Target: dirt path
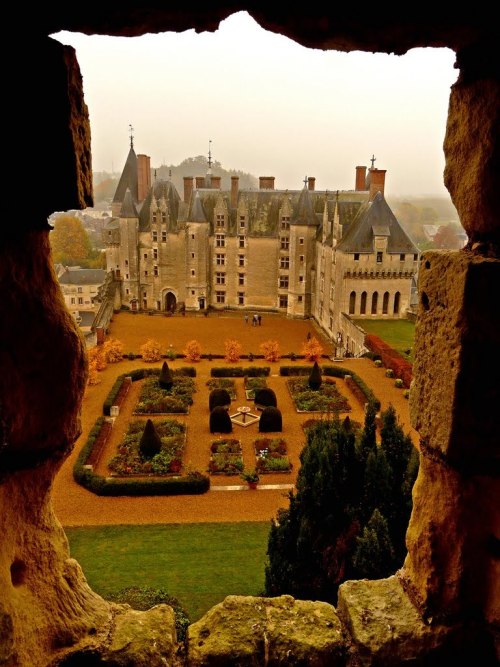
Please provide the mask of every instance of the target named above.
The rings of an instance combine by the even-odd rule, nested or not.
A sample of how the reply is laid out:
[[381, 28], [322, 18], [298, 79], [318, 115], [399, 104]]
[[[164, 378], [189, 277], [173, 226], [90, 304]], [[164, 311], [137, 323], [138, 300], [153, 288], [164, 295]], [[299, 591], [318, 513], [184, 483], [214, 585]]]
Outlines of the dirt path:
[[[279, 365], [304, 364], [305, 361], [268, 363], [261, 359], [250, 362], [244, 358], [238, 366], [267, 365], [271, 368], [268, 384], [276, 393], [278, 404], [283, 416], [283, 431], [280, 435], [286, 440], [293, 467], [292, 472], [262, 475], [258, 490], [249, 491], [238, 476], [211, 476], [211, 490], [205, 494], [196, 496], [104, 498], [96, 496], [74, 482], [71, 469], [93, 423], [102, 413], [102, 405], [117, 375], [145, 366], [145, 362], [138, 359], [108, 366], [101, 374], [102, 383], [88, 388], [82, 407], [82, 433], [72, 453], [64, 463], [54, 483], [53, 504], [58, 517], [64, 526], [86, 525], [262, 521], [272, 520], [279, 508], [288, 506], [288, 488], [293, 486], [299, 466], [299, 456], [305, 440], [302, 423], [315, 415], [296, 412], [286, 385], [286, 378], [279, 376]], [[244, 354], [260, 354], [259, 344], [268, 339], [278, 340], [283, 354], [294, 352], [299, 354], [309, 332], [322, 340], [326, 354], [331, 349], [311, 321], [285, 320], [277, 316], [264, 315], [261, 327], [246, 326], [242, 317], [170, 317], [118, 314], [111, 325], [110, 335], [124, 342], [126, 352], [139, 352], [139, 347], [149, 336], [164, 342], [166, 350], [170, 345], [180, 353], [187, 341], [195, 338], [201, 343], [203, 353], [224, 354], [224, 339], [234, 338], [242, 344]], [[228, 365], [222, 360], [207, 361], [191, 364], [181, 359], [168, 364], [173, 369], [188, 365], [195, 365], [197, 390], [188, 417], [175, 417], [188, 424], [188, 436], [185, 454], [186, 464], [205, 473], [208, 463], [210, 442], [217, 438], [209, 432], [208, 386], [212, 366]], [[383, 411], [390, 404], [394, 405], [404, 431], [410, 432], [416, 444], [419, 438], [409, 423], [408, 402], [392, 380], [386, 378], [384, 369], [378, 368], [368, 359], [349, 359], [341, 362], [322, 362], [342, 365], [360, 375], [381, 401]], [[140, 386], [135, 382], [115, 422], [113, 433], [98, 467], [99, 474], [107, 474], [106, 464], [126, 429]], [[252, 467], [254, 462], [252, 442], [258, 435], [258, 423], [244, 428], [234, 425], [233, 436], [241, 439], [245, 466]], [[347, 397], [352, 408], [349, 417], [363, 423], [363, 408], [340, 378], [336, 383], [339, 391]], [[253, 405], [246, 400], [242, 378], [236, 378], [237, 398], [231, 406]], [[227, 486], [235, 486], [238, 490], [222, 490]], [[148, 366], [159, 367], [162, 361]]]

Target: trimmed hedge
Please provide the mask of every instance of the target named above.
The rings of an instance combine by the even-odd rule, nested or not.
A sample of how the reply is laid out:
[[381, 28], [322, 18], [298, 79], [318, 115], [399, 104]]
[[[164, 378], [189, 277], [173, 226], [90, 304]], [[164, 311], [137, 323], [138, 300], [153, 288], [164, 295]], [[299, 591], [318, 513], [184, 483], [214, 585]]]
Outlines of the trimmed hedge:
[[400, 354], [379, 337], [373, 334], [366, 334], [365, 339], [365, 344], [367, 348], [381, 359], [385, 367], [392, 370], [397, 378], [402, 379], [405, 387], [409, 389], [412, 378], [412, 365]]
[[[154, 375], [160, 376], [160, 369], [154, 368], [141, 368], [119, 375], [116, 379], [108, 395], [103, 403], [103, 414], [106, 416], [110, 416], [110, 408], [114, 405], [124, 380], [127, 377], [131, 377], [133, 382]], [[170, 370], [174, 378], [178, 375], [192, 377], [196, 377], [196, 368], [187, 366], [174, 370]]]
[[211, 369], [211, 376], [214, 377], [255, 377], [270, 376], [270, 367], [250, 366], [252, 367], [216, 367]]
[[73, 467], [73, 477], [76, 482], [93, 493], [100, 496], [138, 496], [161, 495], [195, 495], [207, 492], [211, 486], [209, 477], [198, 472], [189, 473], [183, 477], [141, 478], [130, 479], [106, 477], [102, 477], [89, 468], [84, 467], [89, 459], [96, 441], [105, 422], [104, 417], [99, 417], [92, 428], [87, 439], [81, 450]]
[[[366, 402], [374, 402], [377, 411], [380, 410], [380, 401], [362, 379], [355, 373], [347, 369], [336, 366], [324, 366], [319, 368], [325, 377], [337, 377], [343, 379], [346, 375], [350, 376], [353, 382], [361, 392]], [[311, 365], [307, 366], [282, 366], [280, 369], [280, 375], [285, 376], [291, 376], [295, 375], [304, 376], [308, 376], [311, 371]], [[357, 393], [355, 390], [353, 393]]]

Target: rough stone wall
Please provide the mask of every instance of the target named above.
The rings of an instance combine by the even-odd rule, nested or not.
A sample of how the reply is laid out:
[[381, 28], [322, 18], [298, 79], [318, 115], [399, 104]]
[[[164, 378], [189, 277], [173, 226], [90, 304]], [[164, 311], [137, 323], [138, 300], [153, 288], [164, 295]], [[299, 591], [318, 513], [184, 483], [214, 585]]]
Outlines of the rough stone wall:
[[[468, 664], [497, 665], [500, 654], [493, 629], [499, 625], [498, 556], [498, 475], [499, 383], [491, 381], [493, 362], [498, 355], [498, 312], [489, 296], [500, 293], [498, 241], [499, 71], [488, 15], [435, 18], [414, 26], [382, 12], [355, 20], [336, 5], [331, 16], [312, 6], [306, 17], [301, 9], [273, 13], [273, 6], [256, 4], [251, 12], [265, 27], [295, 37], [308, 46], [403, 52], [417, 46], [446, 46], [456, 49], [461, 75], [452, 90], [445, 144], [446, 163], [445, 180], [471, 242], [467, 250], [442, 256], [431, 254], [421, 284], [423, 291], [417, 333], [417, 359], [411, 402], [414, 422], [422, 436], [421, 466], [413, 494], [414, 506], [407, 537], [408, 557], [399, 576], [376, 582], [348, 582], [340, 588], [338, 611], [314, 605], [273, 602], [252, 613], [250, 599], [210, 613], [190, 630], [186, 664], [234, 664], [233, 655], [244, 655], [240, 664], [281, 664], [290, 664], [290, 656], [303, 656], [305, 664], [335, 665], [338, 658], [348, 665], [446, 664], [461, 657]], [[89, 10], [88, 6], [37, 7], [30, 17], [25, 48], [35, 70], [27, 87], [25, 70], [16, 70], [15, 108], [41, 98], [52, 103], [37, 106], [37, 122], [28, 126], [17, 117], [11, 128], [46, 166], [30, 193], [30, 215], [8, 218], [0, 246], [0, 284], [4, 316], [0, 320], [0, 418], [0, 664], [15, 667], [96, 664], [161, 666], [177, 663], [172, 611], [163, 605], [143, 613], [107, 603], [89, 589], [77, 564], [69, 558], [65, 536], [52, 511], [50, 500], [51, 481], [78, 435], [80, 406], [86, 378], [84, 344], [62, 302], [50, 261], [46, 219], [51, 212], [91, 205], [90, 134], [78, 67], [72, 50], [45, 37], [59, 28], [124, 35], [195, 27], [213, 30], [230, 9], [162, 11], [143, 3], [140, 8]], [[220, 639], [214, 657], [200, 658], [209, 638]], [[225, 632], [233, 614], [239, 616], [241, 632]], [[282, 627], [281, 644], [269, 642]], [[329, 644], [340, 652], [324, 659]], [[324, 633], [312, 637], [318, 618]], [[294, 635], [298, 624], [307, 631]]]

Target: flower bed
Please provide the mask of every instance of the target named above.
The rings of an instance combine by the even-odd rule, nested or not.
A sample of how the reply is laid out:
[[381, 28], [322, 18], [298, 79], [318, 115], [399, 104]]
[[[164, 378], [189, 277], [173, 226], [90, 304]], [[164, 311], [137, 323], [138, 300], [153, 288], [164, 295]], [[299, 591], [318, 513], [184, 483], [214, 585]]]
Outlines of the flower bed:
[[220, 474], [235, 475], [240, 473], [244, 467], [243, 463], [241, 442], [233, 438], [227, 438], [218, 440], [212, 442], [210, 448], [211, 454], [208, 469], [209, 474]]
[[267, 388], [267, 380], [263, 377], [246, 377], [244, 382], [245, 386], [245, 392], [247, 400], [254, 400], [256, 391], [262, 388]]
[[287, 455], [287, 448], [286, 441], [282, 438], [270, 438], [260, 437], [254, 441], [254, 447], [256, 458], [256, 469], [258, 473], [287, 472], [291, 471], [292, 465]]
[[323, 382], [318, 390], [311, 390], [308, 383], [308, 379], [300, 376], [287, 380], [287, 385], [295, 405], [297, 411], [312, 412], [350, 412], [351, 408], [347, 399], [341, 395], [334, 384]]
[[210, 391], [217, 389], [226, 389], [233, 401], [236, 397], [236, 392], [235, 381], [231, 379], [225, 378], [214, 378], [209, 380], [208, 380], [206, 384]]
[[145, 457], [140, 453], [139, 445], [145, 426], [146, 422], [142, 420], [131, 421], [123, 441], [119, 444], [117, 454], [110, 460], [108, 467], [117, 476], [144, 475], [155, 475], [178, 474], [182, 467], [182, 459], [186, 438], [186, 426], [173, 419], [162, 420], [155, 423], [155, 429], [161, 440], [161, 449], [159, 453], [150, 458]]
[[164, 389], [159, 384], [159, 377], [155, 376], [147, 377], [143, 383], [135, 410], [135, 414], [149, 414], [188, 413], [189, 407], [193, 401], [192, 396], [196, 390], [194, 381], [192, 378], [178, 374], [174, 376], [174, 380], [171, 389]]

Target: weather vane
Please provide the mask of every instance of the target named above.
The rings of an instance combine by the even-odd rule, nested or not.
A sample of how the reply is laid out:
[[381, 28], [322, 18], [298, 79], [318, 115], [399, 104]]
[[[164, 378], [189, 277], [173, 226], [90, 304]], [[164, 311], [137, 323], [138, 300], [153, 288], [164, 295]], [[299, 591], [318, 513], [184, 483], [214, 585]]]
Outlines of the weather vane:
[[134, 136], [133, 133], [134, 129], [131, 124], [129, 124], [130, 140], [130, 147], [133, 148], [133, 140]]
[[308, 182], [308, 178], [307, 175], [306, 175], [303, 181], [304, 182], [304, 186], [306, 186]]
[[210, 170], [212, 162], [211, 155], [211, 146], [212, 140], [209, 140], [209, 145], [208, 160], [208, 164]]
[[375, 156], [373, 155], [375, 154], [372, 154], [371, 163], [372, 163], [371, 166], [372, 170], [374, 167], [374, 163], [376, 160]]

